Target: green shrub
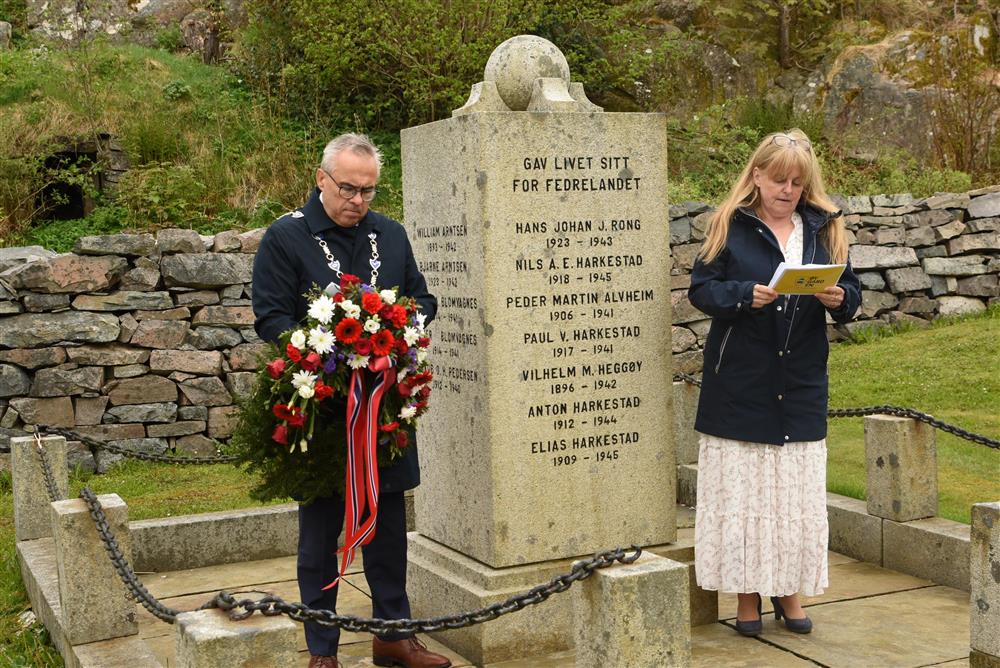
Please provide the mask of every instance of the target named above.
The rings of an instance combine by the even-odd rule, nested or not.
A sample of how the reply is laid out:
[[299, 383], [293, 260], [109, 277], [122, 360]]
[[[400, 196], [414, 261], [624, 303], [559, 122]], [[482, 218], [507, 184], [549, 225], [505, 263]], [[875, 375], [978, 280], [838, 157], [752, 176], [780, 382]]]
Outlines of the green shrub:
[[184, 49], [185, 45], [182, 32], [178, 23], [172, 23], [163, 27], [157, 31], [154, 37], [154, 42], [157, 47], [166, 51], [174, 52], [178, 52]]
[[173, 226], [186, 227], [202, 222], [205, 216], [205, 186], [198, 178], [193, 168], [187, 165], [177, 165], [166, 163], [156, 163], [132, 169], [124, 175], [119, 184], [117, 201], [125, 212], [125, 221], [128, 226], [143, 228], [150, 227], [156, 228]]

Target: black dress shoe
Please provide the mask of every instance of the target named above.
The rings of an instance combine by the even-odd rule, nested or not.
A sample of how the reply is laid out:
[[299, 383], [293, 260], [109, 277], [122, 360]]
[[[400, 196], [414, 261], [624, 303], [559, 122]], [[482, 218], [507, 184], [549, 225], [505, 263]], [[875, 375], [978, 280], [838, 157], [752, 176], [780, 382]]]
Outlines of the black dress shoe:
[[790, 618], [785, 614], [779, 598], [777, 597], [771, 597], [771, 601], [774, 608], [775, 617], [776, 621], [780, 621], [783, 617], [785, 626], [790, 631], [801, 634], [806, 634], [810, 633], [813, 627], [812, 621], [808, 616], [804, 618]]
[[735, 625], [737, 632], [744, 636], [752, 637], [757, 636], [761, 633], [763, 628], [761, 619], [762, 615], [762, 603], [760, 595], [757, 593], [758, 603], [757, 607], [758, 619], [747, 621], [736, 620]]

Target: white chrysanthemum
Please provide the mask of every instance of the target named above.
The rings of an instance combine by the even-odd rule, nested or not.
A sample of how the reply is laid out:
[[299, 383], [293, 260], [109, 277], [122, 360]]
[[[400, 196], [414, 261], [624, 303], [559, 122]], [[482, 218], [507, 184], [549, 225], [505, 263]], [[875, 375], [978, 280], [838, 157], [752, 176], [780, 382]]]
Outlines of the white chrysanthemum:
[[417, 352], [417, 360], [418, 364], [423, 363], [426, 359], [428, 354], [426, 349], [420, 348]]
[[297, 392], [301, 397], [305, 399], [309, 399], [313, 397], [315, 393], [315, 388], [311, 385], [302, 385], [298, 387]]
[[304, 387], [308, 387], [312, 388], [317, 376], [306, 371], [299, 371], [294, 373], [291, 382], [293, 386], [297, 389]]
[[328, 296], [322, 295], [311, 303], [308, 312], [308, 316], [313, 319], [318, 321], [322, 324], [329, 324], [332, 319], [336, 303]]
[[406, 327], [403, 334], [405, 342], [410, 346], [415, 346], [420, 337], [420, 334], [416, 328], [410, 327]]
[[310, 330], [308, 342], [310, 347], [317, 352], [321, 354], [327, 354], [332, 350], [336, 339], [333, 332], [317, 327]]
[[290, 338], [290, 343], [295, 347], [300, 349], [304, 347], [306, 342], [306, 337], [305, 333], [301, 330], [297, 330], [293, 332]]
[[425, 323], [426, 319], [426, 315], [422, 313], [418, 312], [415, 316], [417, 322], [417, 326], [418, 330], [422, 333], [424, 332]]
[[355, 354], [351, 354], [347, 361], [348, 366], [354, 369], [366, 368], [368, 364], [369, 360], [369, 356], [363, 356]]
[[379, 320], [375, 317], [371, 317], [365, 321], [364, 326], [364, 330], [369, 333], [373, 334], [379, 331], [380, 327]]
[[394, 304], [396, 300], [396, 295], [394, 290], [389, 289], [379, 291], [379, 296], [383, 302], [390, 305]]
[[412, 405], [407, 405], [402, 408], [399, 414], [400, 419], [404, 419], [404, 420], [412, 418], [416, 413], [416, 407]]
[[[406, 366], [405, 363], [401, 363], [397, 368], [397, 374], [396, 381], [401, 382], [405, 377], [409, 375], [410, 371], [409, 366]], [[407, 359], [406, 357], [402, 359]]]

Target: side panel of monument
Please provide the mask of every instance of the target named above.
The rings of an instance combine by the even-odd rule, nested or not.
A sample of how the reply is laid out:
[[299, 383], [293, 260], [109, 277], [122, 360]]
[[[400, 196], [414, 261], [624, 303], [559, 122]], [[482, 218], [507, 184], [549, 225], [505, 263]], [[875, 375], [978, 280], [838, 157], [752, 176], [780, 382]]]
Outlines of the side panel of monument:
[[494, 568], [569, 558], [620, 545], [669, 543], [676, 538], [674, 456], [671, 413], [669, 239], [666, 191], [666, 134], [664, 117], [654, 114], [485, 112], [470, 114], [403, 131], [404, 206], [417, 257], [440, 303], [432, 352], [436, 374], [433, 410], [421, 421], [422, 485], [416, 497], [418, 533]]

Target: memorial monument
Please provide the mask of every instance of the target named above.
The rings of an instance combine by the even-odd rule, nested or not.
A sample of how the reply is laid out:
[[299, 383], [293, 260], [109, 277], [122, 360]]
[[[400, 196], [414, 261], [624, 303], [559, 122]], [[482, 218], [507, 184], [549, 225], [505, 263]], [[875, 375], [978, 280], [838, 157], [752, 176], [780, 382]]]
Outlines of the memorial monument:
[[[489, 605], [568, 570], [574, 559], [617, 546], [665, 544], [676, 539], [668, 231], [666, 124], [660, 113], [607, 113], [587, 100], [582, 83], [572, 82], [564, 55], [545, 39], [522, 34], [503, 43], [493, 53], [467, 103], [447, 119], [402, 131], [402, 160], [405, 215], [420, 266], [441, 306], [433, 326], [434, 408], [421, 422], [422, 484], [416, 495], [416, 532], [410, 534], [410, 589], [416, 617], [434, 616]], [[569, 597], [557, 598], [482, 626], [441, 634], [442, 641], [479, 664], [572, 647], [572, 608]]]

